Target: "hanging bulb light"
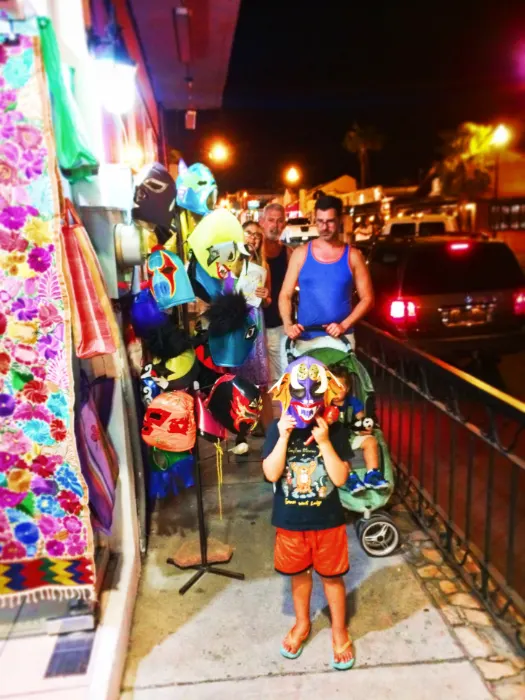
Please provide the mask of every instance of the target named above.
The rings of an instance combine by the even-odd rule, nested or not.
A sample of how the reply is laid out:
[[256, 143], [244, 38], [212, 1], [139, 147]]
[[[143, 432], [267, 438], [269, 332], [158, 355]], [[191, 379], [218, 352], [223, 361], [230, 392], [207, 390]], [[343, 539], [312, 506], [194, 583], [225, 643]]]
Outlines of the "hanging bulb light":
[[135, 82], [137, 65], [130, 57], [125, 45], [120, 27], [119, 28], [113, 19], [108, 26], [105, 36], [101, 38], [91, 34], [88, 43], [94, 59], [98, 91], [103, 107], [112, 114], [121, 115], [130, 112], [134, 105], [136, 94], [136, 86]]

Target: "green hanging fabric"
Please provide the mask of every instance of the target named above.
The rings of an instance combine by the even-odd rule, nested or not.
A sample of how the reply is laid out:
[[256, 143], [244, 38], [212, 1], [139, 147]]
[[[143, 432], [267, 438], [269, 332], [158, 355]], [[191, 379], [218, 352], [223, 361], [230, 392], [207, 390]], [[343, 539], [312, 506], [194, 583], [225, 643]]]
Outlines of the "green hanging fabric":
[[52, 102], [53, 120], [58, 161], [63, 174], [71, 183], [83, 180], [88, 180], [98, 172], [99, 164], [89, 147], [88, 142], [81, 123], [81, 117], [70, 88], [64, 80], [59, 49], [54, 30], [50, 19], [41, 17], [38, 21], [42, 50], [43, 59]]

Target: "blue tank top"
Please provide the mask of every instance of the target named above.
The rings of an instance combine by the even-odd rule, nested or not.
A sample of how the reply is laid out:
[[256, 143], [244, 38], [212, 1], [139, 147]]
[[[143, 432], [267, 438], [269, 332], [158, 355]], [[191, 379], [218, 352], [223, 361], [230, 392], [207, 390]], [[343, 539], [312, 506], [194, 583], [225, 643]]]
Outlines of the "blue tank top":
[[[305, 327], [310, 326], [323, 326], [334, 322], [339, 323], [349, 316], [352, 307], [351, 298], [353, 287], [353, 276], [349, 262], [349, 246], [345, 245], [342, 254], [338, 260], [330, 263], [323, 263], [315, 259], [310, 242], [307, 249], [307, 256], [299, 274], [298, 282], [299, 288], [298, 323]], [[323, 335], [323, 332], [316, 331], [302, 334], [302, 339], [308, 339]]]

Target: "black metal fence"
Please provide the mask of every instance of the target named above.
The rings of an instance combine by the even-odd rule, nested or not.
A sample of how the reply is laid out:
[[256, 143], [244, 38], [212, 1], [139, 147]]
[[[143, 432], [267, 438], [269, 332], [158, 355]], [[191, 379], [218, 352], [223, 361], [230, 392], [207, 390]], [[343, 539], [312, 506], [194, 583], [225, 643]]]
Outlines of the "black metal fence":
[[376, 411], [397, 469], [397, 489], [403, 500], [446, 557], [484, 604], [509, 637], [524, 651], [525, 643], [525, 404], [442, 362], [366, 324], [360, 324], [357, 337], [358, 356], [370, 372], [376, 391]]

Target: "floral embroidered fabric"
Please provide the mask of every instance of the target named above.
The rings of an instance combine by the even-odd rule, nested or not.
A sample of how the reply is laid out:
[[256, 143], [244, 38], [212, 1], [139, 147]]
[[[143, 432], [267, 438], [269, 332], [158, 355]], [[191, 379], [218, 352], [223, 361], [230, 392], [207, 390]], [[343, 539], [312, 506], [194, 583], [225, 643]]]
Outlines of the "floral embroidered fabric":
[[19, 46], [0, 45], [0, 604], [36, 594], [47, 597], [67, 589], [67, 596], [92, 596], [94, 575], [92, 536], [89, 521], [87, 489], [80, 470], [73, 429], [74, 388], [71, 368], [70, 313], [60, 260], [60, 221], [55, 160], [48, 97], [37, 38], [22, 37]]

